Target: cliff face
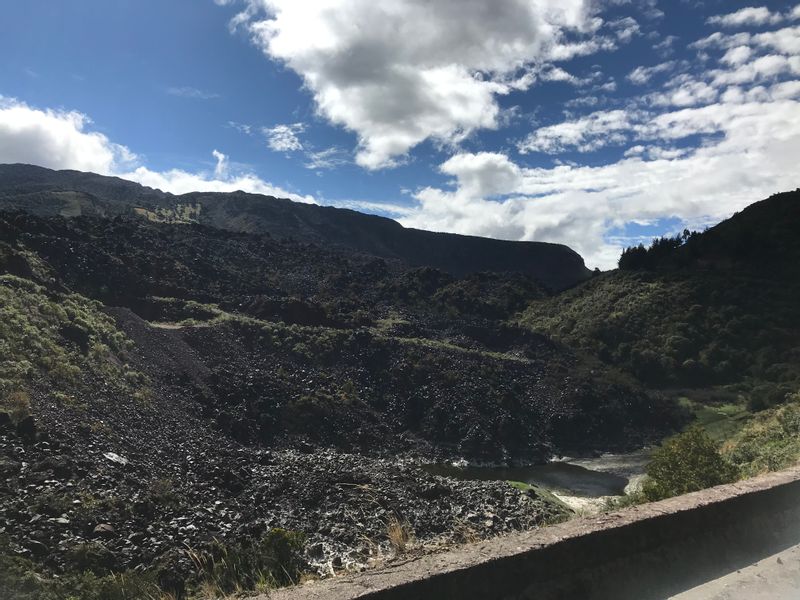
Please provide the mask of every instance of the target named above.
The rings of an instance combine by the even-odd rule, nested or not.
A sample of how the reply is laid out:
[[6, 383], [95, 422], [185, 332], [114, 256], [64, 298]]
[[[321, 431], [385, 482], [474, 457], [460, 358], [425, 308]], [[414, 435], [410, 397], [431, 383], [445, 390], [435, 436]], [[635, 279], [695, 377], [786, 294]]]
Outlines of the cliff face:
[[228, 193], [194, 193], [176, 196], [120, 179], [73, 171], [57, 171], [26, 165], [0, 165], [0, 209], [24, 210], [42, 216], [104, 215], [110, 216], [135, 214], [149, 219], [170, 222], [195, 222], [231, 231], [265, 234], [282, 239], [288, 238], [401, 261], [410, 266], [432, 266], [456, 275], [485, 271], [498, 272], [518, 272], [532, 275], [551, 289], [564, 289], [588, 278], [590, 273], [577, 253], [563, 245], [534, 242], [517, 242], [408, 229], [390, 219], [349, 210], [296, 203], [289, 200], [240, 192]]

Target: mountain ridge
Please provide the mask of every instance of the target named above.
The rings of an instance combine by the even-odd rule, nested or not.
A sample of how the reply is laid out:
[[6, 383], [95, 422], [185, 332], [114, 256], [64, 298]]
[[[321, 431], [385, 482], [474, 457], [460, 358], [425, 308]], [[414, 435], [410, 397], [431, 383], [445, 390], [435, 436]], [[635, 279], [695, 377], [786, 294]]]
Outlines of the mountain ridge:
[[[0, 165], [0, 210], [22, 209], [43, 216], [75, 216], [82, 214], [109, 216], [136, 214], [150, 219], [177, 222], [195, 222], [233, 231], [268, 234], [282, 239], [291, 238], [320, 245], [326, 244], [387, 259], [400, 260], [411, 266], [432, 266], [457, 275], [486, 271], [499, 272], [515, 271], [533, 275], [553, 290], [565, 289], [588, 278], [591, 273], [580, 256], [567, 246], [543, 242], [513, 241], [405, 228], [394, 220], [347, 209], [299, 203], [290, 200], [242, 192], [193, 192], [177, 196], [122, 179], [75, 171], [56, 171], [30, 165]], [[84, 197], [64, 197], [67, 192], [81, 193]]]
[[[293, 554], [307, 571], [361, 565], [391, 550], [391, 532], [400, 523], [422, 543], [458, 543], [545, 524], [568, 514], [563, 504], [535, 487], [513, 487], [505, 481], [463, 481], [427, 473], [420, 465], [464, 459], [478, 463], [536, 464], [560, 455], [583, 456], [640, 449], [682, 428], [697, 404], [707, 411], [783, 410], [800, 388], [800, 319], [795, 308], [800, 286], [796, 256], [797, 193], [765, 201], [709, 231], [641, 249], [652, 258], [634, 268], [602, 273], [558, 293], [528, 272], [455, 273], [318, 242], [344, 211], [311, 209], [318, 229], [285, 222], [306, 234], [305, 240], [243, 229], [260, 223], [245, 216], [236, 231], [197, 221], [192, 201], [216, 196], [190, 195], [170, 204], [133, 183], [99, 177], [96, 184], [61, 186], [35, 180], [37, 168], [21, 168], [0, 189], [0, 362], [0, 483], [8, 493], [0, 495], [0, 588], [7, 560], [23, 560], [24, 572], [66, 578], [89, 572], [101, 578], [142, 572], [177, 597], [203, 583], [186, 549], [203, 558], [235, 555], [286, 529], [306, 537]], [[221, 222], [254, 200], [247, 195], [225, 194]], [[796, 455], [760, 451], [766, 464], [782, 465]], [[298, 216], [289, 200], [269, 202]], [[690, 403], [675, 401], [676, 386]], [[386, 219], [364, 216], [401, 231]], [[123, 187], [116, 196], [101, 186]], [[766, 259], [774, 268], [757, 268]]]

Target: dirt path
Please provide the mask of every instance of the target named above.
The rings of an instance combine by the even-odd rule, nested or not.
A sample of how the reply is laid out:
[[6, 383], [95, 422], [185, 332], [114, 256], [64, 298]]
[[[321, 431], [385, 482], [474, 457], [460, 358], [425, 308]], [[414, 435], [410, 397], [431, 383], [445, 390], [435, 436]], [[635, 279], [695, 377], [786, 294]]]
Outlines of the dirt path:
[[747, 567], [674, 596], [671, 600], [797, 600], [800, 596], [800, 545], [796, 545]]

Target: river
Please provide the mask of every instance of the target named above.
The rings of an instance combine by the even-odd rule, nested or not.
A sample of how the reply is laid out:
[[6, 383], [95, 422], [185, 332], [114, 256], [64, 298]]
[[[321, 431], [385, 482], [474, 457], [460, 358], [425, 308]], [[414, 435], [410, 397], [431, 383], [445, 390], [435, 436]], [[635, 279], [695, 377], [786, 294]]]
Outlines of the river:
[[522, 467], [484, 466], [428, 465], [424, 468], [432, 474], [460, 479], [477, 480], [496, 480], [517, 481], [547, 489], [576, 511], [590, 513], [597, 512], [605, 506], [606, 500], [620, 497], [638, 486], [643, 476], [651, 453], [651, 449], [643, 449], [632, 453], [622, 454], [606, 454], [590, 458], [577, 458], [563, 457], [545, 464]]

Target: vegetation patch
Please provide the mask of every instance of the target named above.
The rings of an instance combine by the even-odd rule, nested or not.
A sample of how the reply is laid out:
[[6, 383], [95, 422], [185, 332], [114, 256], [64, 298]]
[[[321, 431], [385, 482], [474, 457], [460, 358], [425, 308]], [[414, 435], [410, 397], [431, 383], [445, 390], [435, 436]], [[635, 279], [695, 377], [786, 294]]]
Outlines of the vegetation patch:
[[306, 566], [301, 557], [303, 539], [301, 535], [280, 529], [272, 529], [260, 540], [227, 545], [215, 540], [200, 550], [184, 550], [193, 566], [193, 571], [185, 578], [176, 578], [178, 567], [165, 559], [160, 568], [143, 571], [114, 571], [113, 556], [99, 543], [91, 542], [74, 547], [69, 555], [70, 571], [56, 575], [42, 570], [40, 566], [30, 560], [13, 554], [6, 538], [0, 537], [0, 587], [4, 600], [201, 600], [225, 597], [232, 593], [251, 592], [263, 593], [275, 588], [298, 582]]
[[730, 438], [743, 428], [752, 417], [752, 413], [748, 410], [747, 405], [744, 401], [715, 403], [692, 400], [682, 395], [679, 399], [680, 405], [690, 411], [693, 415], [695, 424], [702, 428], [714, 441], [720, 443]]
[[125, 357], [132, 344], [116, 327], [113, 319], [101, 311], [102, 305], [77, 294], [55, 294], [29, 280], [10, 275], [0, 275], [0, 405], [13, 408], [19, 412], [26, 389], [34, 378], [43, 374], [58, 388], [78, 384], [82, 373], [91, 372], [102, 376], [111, 384], [122, 390], [138, 389], [148, 382], [138, 371], [126, 367]]
[[765, 472], [779, 470], [792, 466], [800, 461], [800, 393], [794, 393], [788, 404], [759, 413], [740, 431], [726, 442], [723, 447], [723, 453], [729, 461], [737, 466], [744, 476], [753, 476]]
[[735, 481], [739, 474], [738, 469], [724, 458], [720, 452], [718, 446], [703, 429], [697, 426], [692, 426], [686, 431], [668, 440], [660, 447], [653, 452], [652, 459], [646, 468], [647, 477], [642, 486], [642, 493], [647, 500], [654, 501], [676, 496]]

